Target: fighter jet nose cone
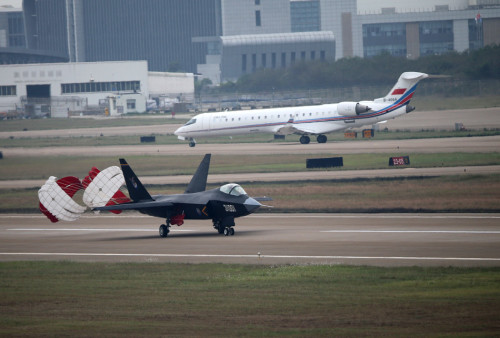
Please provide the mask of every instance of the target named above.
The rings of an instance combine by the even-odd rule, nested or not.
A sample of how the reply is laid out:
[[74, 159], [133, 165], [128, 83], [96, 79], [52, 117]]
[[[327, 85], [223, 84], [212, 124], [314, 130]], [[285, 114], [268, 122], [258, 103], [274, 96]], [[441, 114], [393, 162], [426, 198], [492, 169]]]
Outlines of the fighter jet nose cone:
[[250, 197], [244, 202], [245, 209], [246, 208], [249, 214], [257, 210], [261, 205], [258, 201]]

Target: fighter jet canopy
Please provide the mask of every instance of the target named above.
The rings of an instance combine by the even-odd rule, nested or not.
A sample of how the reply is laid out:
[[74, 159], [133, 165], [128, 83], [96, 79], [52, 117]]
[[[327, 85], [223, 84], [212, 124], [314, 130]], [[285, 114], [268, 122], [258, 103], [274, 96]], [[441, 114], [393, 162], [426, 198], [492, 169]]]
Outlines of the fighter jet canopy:
[[247, 195], [247, 194], [243, 188], [239, 185], [234, 183], [230, 183], [220, 187], [220, 191], [226, 194], [233, 195], [231, 196], [236, 196]]

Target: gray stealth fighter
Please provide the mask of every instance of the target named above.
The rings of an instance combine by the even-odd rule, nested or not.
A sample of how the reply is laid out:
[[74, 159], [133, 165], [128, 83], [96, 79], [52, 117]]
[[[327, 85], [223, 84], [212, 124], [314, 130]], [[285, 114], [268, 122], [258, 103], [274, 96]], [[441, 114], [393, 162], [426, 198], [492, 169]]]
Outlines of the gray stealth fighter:
[[227, 184], [215, 189], [206, 190], [206, 186], [211, 154], [206, 154], [183, 194], [165, 195], [155, 195], [151, 196], [128, 164], [124, 159], [120, 159], [120, 163], [130, 197], [133, 202], [102, 207], [97, 207], [93, 210], [137, 210], [142, 213], [156, 217], [166, 218], [166, 224], [159, 225], [159, 233], [161, 237], [167, 237], [171, 225], [182, 225], [185, 219], [212, 219], [214, 228], [221, 234], [227, 235], [234, 235], [235, 218], [245, 216], [256, 211], [262, 204], [258, 201], [270, 201], [269, 197], [249, 197], [242, 187], [234, 183]]

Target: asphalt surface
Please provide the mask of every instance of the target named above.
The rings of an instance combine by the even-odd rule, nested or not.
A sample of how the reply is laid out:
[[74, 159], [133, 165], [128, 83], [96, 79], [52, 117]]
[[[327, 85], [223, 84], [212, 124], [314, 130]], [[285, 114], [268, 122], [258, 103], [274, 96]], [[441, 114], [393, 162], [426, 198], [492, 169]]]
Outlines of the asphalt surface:
[[235, 236], [220, 236], [211, 226], [211, 221], [187, 221], [182, 227], [174, 227], [168, 238], [159, 238], [157, 228], [162, 220], [134, 213], [112, 216], [86, 216], [75, 222], [58, 223], [52, 224], [43, 215], [0, 215], [0, 261], [23, 260], [51, 260], [129, 262], [175, 262], [198, 263], [211, 262], [257, 264], [344, 264], [390, 266], [500, 266], [500, 214], [257, 214], [236, 220]]

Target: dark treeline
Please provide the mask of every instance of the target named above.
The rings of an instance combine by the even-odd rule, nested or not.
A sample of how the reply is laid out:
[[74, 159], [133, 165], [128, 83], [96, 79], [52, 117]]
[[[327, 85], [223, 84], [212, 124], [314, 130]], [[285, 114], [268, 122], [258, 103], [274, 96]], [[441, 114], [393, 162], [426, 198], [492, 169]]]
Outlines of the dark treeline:
[[228, 82], [221, 85], [219, 90], [225, 92], [247, 92], [277, 90], [313, 89], [376, 84], [392, 84], [401, 73], [407, 71], [416, 71], [436, 75], [449, 75], [457, 79], [481, 80], [486, 79], [500, 79], [500, 46], [494, 45], [477, 50], [460, 53], [453, 52], [448, 54], [422, 57], [416, 60], [410, 60], [385, 54], [365, 59], [357, 57], [349, 58], [344, 58], [334, 62], [323, 62], [319, 61], [299, 62], [293, 66], [285, 69], [261, 69], [254, 73], [241, 77], [236, 83]]

